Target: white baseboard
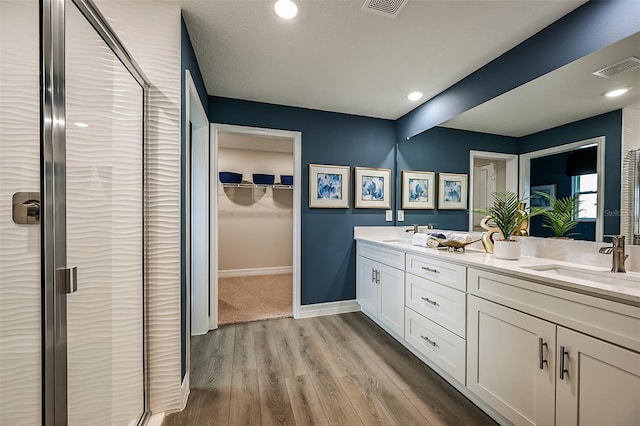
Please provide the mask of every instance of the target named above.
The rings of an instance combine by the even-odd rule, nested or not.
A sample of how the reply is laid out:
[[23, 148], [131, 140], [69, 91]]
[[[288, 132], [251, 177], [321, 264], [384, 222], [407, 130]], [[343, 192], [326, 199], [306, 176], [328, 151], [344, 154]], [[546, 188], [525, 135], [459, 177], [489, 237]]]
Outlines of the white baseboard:
[[146, 426], [160, 426], [162, 425], [164, 420], [165, 414], [164, 412], [160, 412], [162, 413], [155, 414], [151, 416], [146, 424]]
[[300, 305], [296, 318], [307, 318], [320, 316], [354, 312], [360, 311], [360, 307], [356, 300], [339, 301], [313, 304], [309, 305]]
[[188, 399], [190, 392], [190, 377], [189, 372], [187, 372], [183, 380], [181, 387], [181, 411], [184, 410], [187, 404]]
[[281, 267], [276, 267], [254, 268], [245, 269], [223, 270], [218, 270], [218, 278], [246, 276], [268, 275], [293, 273], [293, 268], [290, 266], [283, 266]]

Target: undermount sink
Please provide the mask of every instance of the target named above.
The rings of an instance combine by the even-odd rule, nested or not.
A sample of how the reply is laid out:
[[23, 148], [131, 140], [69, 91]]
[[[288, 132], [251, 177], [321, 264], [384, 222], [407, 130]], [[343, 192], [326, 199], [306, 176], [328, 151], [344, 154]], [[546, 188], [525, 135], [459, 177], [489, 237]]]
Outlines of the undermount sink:
[[524, 267], [524, 268], [549, 274], [606, 284], [636, 287], [640, 287], [640, 274], [636, 273], [615, 273], [603, 270], [584, 269], [552, 264], [550, 265], [544, 265]]

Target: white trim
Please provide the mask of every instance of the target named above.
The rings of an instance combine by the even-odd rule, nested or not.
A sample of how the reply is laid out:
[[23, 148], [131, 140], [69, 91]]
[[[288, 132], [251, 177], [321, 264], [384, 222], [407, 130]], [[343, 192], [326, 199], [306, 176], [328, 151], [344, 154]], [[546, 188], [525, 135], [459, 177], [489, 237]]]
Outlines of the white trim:
[[[184, 126], [187, 144], [187, 175], [190, 182], [186, 203], [186, 218], [188, 227], [187, 261], [189, 284], [188, 289], [189, 335], [204, 334], [208, 331], [209, 319], [209, 308], [202, 294], [207, 292], [209, 284], [209, 234], [208, 230], [209, 220], [209, 182], [206, 178], [209, 174], [209, 127], [208, 118], [199, 97], [196, 87], [189, 70], [185, 70], [185, 106], [186, 110]], [[189, 122], [193, 124], [191, 133], [189, 130]], [[188, 359], [191, 351], [187, 349]]]
[[303, 305], [299, 307], [298, 314], [295, 318], [297, 319], [347, 313], [360, 311], [360, 306], [355, 299], [351, 300], [331, 302]]
[[469, 219], [469, 231], [473, 231], [473, 212], [474, 206], [473, 202], [474, 174], [474, 160], [479, 159], [506, 160], [506, 183], [505, 190], [514, 192], [514, 193], [518, 191], [518, 155], [474, 150], [469, 150], [469, 156], [470, 160], [469, 165]]
[[[293, 142], [294, 173], [293, 202], [293, 257], [292, 261], [293, 279], [293, 304], [292, 309], [294, 318], [298, 318], [301, 300], [301, 202], [302, 162], [301, 158], [302, 150], [302, 132], [291, 131], [212, 123], [211, 128], [211, 148], [216, 157], [211, 159], [210, 174], [211, 188], [216, 187], [218, 176], [217, 154], [218, 150], [218, 138], [219, 132], [226, 132], [271, 137], [291, 138]], [[211, 203], [210, 226], [212, 250], [211, 249], [212, 260], [210, 265], [211, 271], [211, 304], [217, 308], [218, 301], [218, 278], [219, 274], [218, 267], [218, 223], [217, 219], [218, 211], [216, 201], [217, 197], [212, 197]], [[214, 318], [210, 318], [210, 329], [217, 328], [218, 320], [216, 308]]]
[[149, 419], [146, 424], [146, 426], [161, 426], [163, 423], [165, 415], [165, 412], [160, 412], [162, 413], [157, 413], [152, 415]]
[[519, 182], [520, 180], [519, 192], [521, 197], [528, 197], [530, 194], [530, 165], [531, 159], [552, 155], [573, 150], [586, 145], [597, 144], [597, 160], [598, 186], [597, 200], [598, 208], [595, 231], [595, 242], [603, 242], [604, 213], [605, 153], [605, 136], [598, 137], [574, 142], [527, 153], [520, 155], [520, 171]]
[[190, 375], [186, 374], [184, 379], [181, 385], [181, 411], [185, 409], [188, 401], [188, 398], [190, 394]]
[[218, 270], [218, 278], [236, 277], [245, 276], [252, 276], [269, 275], [293, 273], [293, 266], [283, 266], [281, 267], [275, 267], [253, 268], [244, 269], [224, 270]]

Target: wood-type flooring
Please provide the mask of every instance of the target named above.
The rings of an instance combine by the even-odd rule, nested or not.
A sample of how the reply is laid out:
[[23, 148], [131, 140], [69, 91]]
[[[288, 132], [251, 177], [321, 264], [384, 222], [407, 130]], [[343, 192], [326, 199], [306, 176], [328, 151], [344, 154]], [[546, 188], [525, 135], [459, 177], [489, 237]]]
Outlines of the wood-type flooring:
[[167, 416], [163, 424], [168, 426], [267, 425], [281, 424], [292, 425], [496, 425], [494, 421], [360, 312], [296, 320], [287, 318], [229, 325], [191, 339], [191, 392], [185, 411]]

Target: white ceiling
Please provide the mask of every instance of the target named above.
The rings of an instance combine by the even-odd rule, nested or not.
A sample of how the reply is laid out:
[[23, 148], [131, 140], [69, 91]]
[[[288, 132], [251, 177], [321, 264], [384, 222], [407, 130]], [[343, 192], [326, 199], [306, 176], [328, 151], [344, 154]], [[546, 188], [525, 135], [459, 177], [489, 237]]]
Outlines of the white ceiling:
[[[632, 56], [640, 57], [640, 32], [636, 34], [595, 52], [461, 114], [440, 125], [445, 127], [518, 137], [640, 103], [640, 67], [609, 78], [594, 76], [594, 72]], [[632, 87], [631, 91], [617, 98], [607, 98], [601, 95], [607, 91], [621, 87]]]
[[289, 138], [266, 136], [249, 135], [230, 132], [219, 132], [218, 147], [221, 148], [271, 152], [289, 153], [293, 153], [293, 140]]
[[418, 106], [405, 98], [410, 91], [421, 90], [425, 94], [423, 101], [428, 100], [585, 2], [581, 0], [457, 0], [411, 0], [395, 19], [361, 11], [363, 0], [296, 0], [300, 14], [291, 21], [281, 20], [273, 10], [274, 0], [207, 0], [166, 0], [180, 3], [187, 26], [209, 95], [219, 96], [391, 119], [396, 119]]

